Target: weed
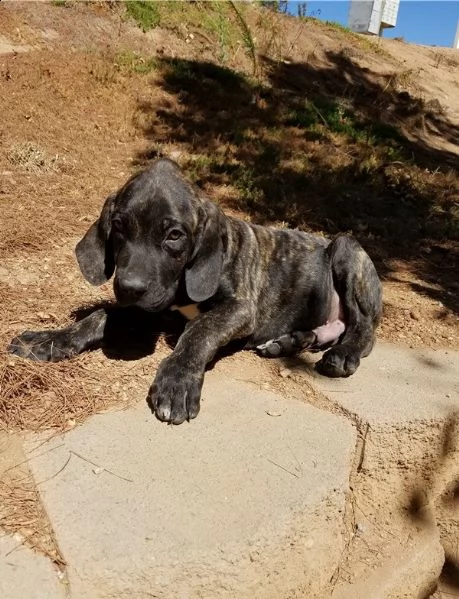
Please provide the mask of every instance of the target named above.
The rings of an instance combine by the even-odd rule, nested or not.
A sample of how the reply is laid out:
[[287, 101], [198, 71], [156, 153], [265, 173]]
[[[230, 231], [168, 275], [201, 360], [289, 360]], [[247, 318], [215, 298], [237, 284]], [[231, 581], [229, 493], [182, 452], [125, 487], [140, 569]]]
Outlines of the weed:
[[390, 74], [386, 76], [387, 83], [383, 89], [383, 92], [388, 91], [396, 91], [405, 90], [411, 86], [415, 86], [415, 82], [419, 77], [420, 73], [420, 69], [407, 69], [400, 72], [395, 72]]
[[403, 153], [403, 149], [400, 145], [396, 144], [395, 145], [387, 146], [384, 149], [386, 160], [390, 162], [407, 162], [407, 160], [404, 151]]
[[364, 48], [381, 56], [390, 57], [390, 53], [385, 50], [382, 45], [380, 37], [376, 39], [364, 37], [363, 36], [357, 38], [360, 45], [364, 47]]
[[214, 16], [211, 11], [207, 15], [205, 20], [210, 30], [217, 34], [220, 49], [219, 58], [219, 62], [224, 63], [229, 59], [228, 50], [231, 43], [230, 24], [222, 4], [217, 2], [215, 5], [215, 10], [216, 14]]
[[209, 175], [214, 169], [218, 164], [218, 162], [214, 156], [210, 156], [206, 154], [201, 154], [188, 160], [185, 166], [188, 174], [194, 183], [198, 183], [205, 177]]
[[67, 0], [52, 0], [51, 4], [58, 7], [69, 7], [70, 5], [69, 1]]
[[443, 54], [440, 52], [438, 51], [433, 54], [434, 62], [434, 67], [438, 69], [443, 61]]
[[254, 39], [253, 38], [249, 27], [240, 10], [232, 0], [230, 0], [229, 4], [235, 13], [242, 33], [242, 39], [247, 51], [252, 61], [253, 67], [253, 74], [256, 75], [258, 70], [258, 65], [257, 56]]
[[304, 107], [297, 109], [292, 109], [288, 115], [286, 120], [286, 124], [292, 126], [296, 126], [302, 128], [308, 129], [314, 126], [318, 123], [318, 116], [313, 103], [305, 100]]
[[166, 81], [170, 84], [176, 83], [180, 86], [183, 81], [183, 87], [186, 89], [191, 82], [198, 79], [194, 71], [192, 63], [184, 59], [176, 58], [171, 58], [163, 66], [163, 75]]
[[37, 145], [32, 142], [23, 142], [12, 146], [8, 152], [7, 157], [10, 163], [21, 167], [28, 172], [38, 173], [45, 172], [56, 169], [56, 163], [58, 159], [58, 155], [50, 156]]
[[[286, 117], [285, 124], [305, 129], [309, 134], [307, 139], [320, 139], [324, 137], [324, 129], [331, 133], [343, 135], [353, 142], [363, 142], [369, 145], [386, 144], [389, 140], [397, 142], [402, 140], [401, 134], [392, 126], [383, 122], [363, 121], [359, 119], [355, 113], [350, 110], [341, 102], [316, 101], [306, 100], [303, 105], [291, 110]], [[391, 151], [395, 155], [396, 151], [394, 146]]]
[[162, 1], [155, 4], [162, 27], [173, 31], [186, 40], [190, 40], [190, 29], [204, 39], [213, 46], [217, 37], [218, 49], [217, 59], [221, 63], [226, 63], [230, 57], [230, 51], [234, 48], [236, 38], [234, 25], [229, 17], [228, 3], [216, 1], [200, 2], [192, 2], [176, 1], [166, 2]]
[[113, 84], [116, 80], [116, 73], [114, 65], [110, 64], [100, 63], [95, 63], [89, 72], [96, 82], [102, 85], [107, 86]]
[[288, 124], [302, 127], [307, 129], [315, 125], [321, 124], [327, 128], [330, 132], [345, 134], [352, 138], [359, 138], [359, 133], [355, 126], [355, 122], [353, 114], [342, 105], [335, 102], [315, 101], [317, 102], [306, 100], [303, 107], [298, 110], [293, 111], [289, 120]]
[[141, 28], [144, 33], [158, 26], [160, 22], [160, 15], [157, 4], [156, 2], [145, 0], [129, 0], [125, 2], [126, 11], [129, 16], [134, 19], [138, 26]]
[[[248, 25], [244, 17], [242, 6], [238, 6], [231, 0], [225, 2], [209, 2], [203, 23], [209, 31], [217, 34], [220, 49], [219, 62], [224, 63], [229, 60], [231, 50], [237, 51], [241, 41], [243, 46], [253, 65], [253, 73], [256, 74], [258, 65], [255, 43]], [[235, 15], [235, 22], [230, 17], [230, 11]]]
[[341, 24], [337, 22], [325, 20], [325, 25], [346, 34], [348, 34], [352, 36], [356, 36], [356, 34], [348, 27]]
[[402, 136], [398, 130], [393, 126], [387, 123], [380, 122], [376, 122], [371, 124], [371, 129], [373, 134], [378, 141], [394, 140], [398, 142], [402, 140]]
[[114, 63], [115, 67], [121, 72], [128, 73], [147, 74], [151, 72], [156, 68], [157, 64], [156, 60], [153, 58], [145, 58], [138, 54], [138, 53], [127, 50], [121, 52], [116, 55]]
[[245, 208], [249, 210], [255, 206], [260, 201], [263, 196], [263, 190], [257, 185], [254, 170], [241, 164], [234, 174], [234, 184], [237, 190], [239, 191], [241, 199]]
[[285, 0], [260, 0], [259, 3], [260, 6], [269, 10], [273, 12], [277, 12], [279, 13], [286, 14], [288, 10], [288, 2]]
[[431, 206], [430, 213], [425, 223], [425, 232], [427, 236], [438, 239], [449, 239], [459, 241], [459, 205], [455, 204], [446, 208], [436, 205]]
[[443, 67], [447, 68], [451, 70], [456, 70], [459, 65], [459, 61], [454, 58], [444, 54], [441, 50], [437, 50], [431, 54], [434, 61], [434, 67], [436, 68]]
[[376, 154], [372, 153], [366, 158], [361, 161], [358, 165], [358, 172], [363, 175], [368, 176], [375, 172], [378, 167], [379, 167], [381, 163]]

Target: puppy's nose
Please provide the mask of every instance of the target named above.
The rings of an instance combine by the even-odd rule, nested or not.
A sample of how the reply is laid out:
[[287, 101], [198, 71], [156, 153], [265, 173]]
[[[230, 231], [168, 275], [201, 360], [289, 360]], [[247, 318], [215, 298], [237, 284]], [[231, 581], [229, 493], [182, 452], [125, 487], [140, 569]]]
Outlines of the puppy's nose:
[[123, 294], [131, 297], [138, 298], [145, 294], [148, 289], [148, 284], [143, 280], [137, 277], [130, 277], [118, 281], [118, 285], [120, 290]]

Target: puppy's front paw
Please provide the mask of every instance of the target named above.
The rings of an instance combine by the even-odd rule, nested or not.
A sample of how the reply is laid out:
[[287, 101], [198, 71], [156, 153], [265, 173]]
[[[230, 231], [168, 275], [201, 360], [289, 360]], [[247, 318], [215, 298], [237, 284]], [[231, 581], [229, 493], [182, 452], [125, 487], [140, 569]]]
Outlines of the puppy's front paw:
[[187, 420], [193, 419], [198, 415], [200, 408], [200, 398], [204, 375], [201, 373], [195, 373], [187, 371], [170, 363], [166, 363], [166, 366], [161, 365], [154, 381], [149, 391], [147, 399], [148, 404], [159, 420], [175, 424], [180, 424]]
[[75, 352], [69, 343], [69, 340], [58, 331], [27, 331], [14, 338], [8, 346], [7, 351], [13, 355], [38, 361], [59, 361], [72, 356]]

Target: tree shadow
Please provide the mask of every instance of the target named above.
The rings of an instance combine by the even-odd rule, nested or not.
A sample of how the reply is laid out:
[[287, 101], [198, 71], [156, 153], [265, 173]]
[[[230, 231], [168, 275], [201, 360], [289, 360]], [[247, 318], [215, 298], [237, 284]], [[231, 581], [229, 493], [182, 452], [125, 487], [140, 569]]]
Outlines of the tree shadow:
[[158, 74], [155, 81], [167, 94], [162, 99], [139, 102], [143, 131], [152, 146], [136, 158], [140, 165], [161, 154], [161, 144], [175, 144], [187, 158], [181, 162], [189, 175], [206, 190], [226, 187], [233, 196], [225, 201], [231, 206], [248, 212], [254, 221], [263, 224], [277, 223], [333, 234], [343, 231], [351, 231], [373, 257], [382, 276], [390, 277], [392, 259], [408, 260], [415, 274], [437, 282], [439, 299], [451, 310], [459, 310], [457, 293], [447, 293], [456, 286], [459, 230], [457, 155], [449, 147], [459, 138], [459, 129], [434, 102], [428, 103], [405, 92], [399, 92], [389, 78], [376, 78], [372, 72], [360, 66], [343, 52], [326, 52], [326, 58], [305, 63], [289, 63], [262, 57], [264, 83], [213, 63], [164, 57], [158, 60]]
[[[404, 508], [409, 519], [422, 528], [437, 527], [436, 504], [442, 505], [443, 510], [447, 510], [447, 517], [457, 521], [459, 488], [459, 481], [457, 467], [454, 457], [457, 451], [457, 435], [459, 423], [459, 412], [452, 411], [448, 416], [441, 430], [439, 441], [438, 454], [431, 454], [426, 462], [428, 467], [422, 481], [413, 481], [409, 498]], [[457, 552], [453, 553], [449, 547], [454, 543], [454, 538], [447, 538], [448, 544], [445, 548], [445, 560], [437, 583], [451, 589], [451, 594], [455, 596], [459, 588], [459, 556]], [[449, 479], [443, 487], [439, 483], [440, 478], [446, 474]], [[435, 589], [431, 589], [424, 595], [422, 599], [430, 597]], [[445, 545], [443, 539], [441, 544]]]

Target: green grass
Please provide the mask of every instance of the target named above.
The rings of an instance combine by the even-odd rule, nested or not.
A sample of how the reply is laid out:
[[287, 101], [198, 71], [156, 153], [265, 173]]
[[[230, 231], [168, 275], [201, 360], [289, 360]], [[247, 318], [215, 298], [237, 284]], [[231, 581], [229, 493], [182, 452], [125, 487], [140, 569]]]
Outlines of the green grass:
[[338, 30], [344, 33], [355, 35], [353, 31], [348, 27], [344, 26], [339, 23], [332, 21], [327, 21], [329, 20], [325, 21], [325, 25], [326, 25], [333, 28]]
[[[360, 141], [372, 145], [384, 144], [401, 141], [401, 134], [392, 126], [382, 122], [372, 122], [360, 120], [354, 112], [338, 102], [318, 101], [305, 100], [303, 106], [290, 110], [285, 121], [287, 125], [299, 127], [313, 133], [316, 137], [321, 130], [345, 136], [349, 141], [356, 142]], [[396, 146], [392, 145], [392, 152]]]
[[254, 39], [251, 32], [247, 22], [242, 13], [241, 8], [238, 8], [234, 2], [230, 0], [229, 4], [236, 16], [241, 32], [242, 40], [246, 49], [246, 53], [250, 56], [253, 66], [253, 74], [256, 75], [258, 70], [258, 64], [257, 53]]
[[231, 24], [226, 11], [226, 7], [223, 3], [218, 2], [214, 3], [213, 10], [206, 11], [203, 15], [203, 25], [212, 33], [216, 34], [218, 39], [219, 49], [218, 59], [220, 63], [224, 63], [228, 61], [232, 44]]
[[200, 97], [222, 96], [222, 90], [226, 90], [225, 95], [228, 101], [233, 94], [236, 94], [249, 88], [249, 83], [247, 79], [243, 74], [226, 67], [219, 66], [209, 62], [202, 62], [200, 63], [178, 58], [173, 58], [169, 59], [163, 59], [160, 66], [165, 81], [177, 91], [181, 89]]
[[[164, 28], [173, 31], [180, 37], [190, 42], [190, 34], [208, 42], [214, 51], [219, 64], [225, 64], [234, 59], [241, 47], [252, 62], [254, 74], [257, 69], [257, 58], [255, 41], [245, 16], [248, 9], [243, 2], [237, 2], [217, 0], [209, 0], [198, 2], [191, 2], [178, 0], [162, 1], [152, 2], [126, 2], [128, 13], [138, 24], [145, 31], [159, 24]], [[186, 22], [187, 28], [183, 27]]]
[[242, 165], [241, 164], [234, 174], [233, 183], [237, 190], [238, 190], [245, 209], [249, 210], [259, 202], [263, 196], [263, 192], [257, 184], [254, 170], [249, 167]]
[[135, 52], [129, 51], [122, 51], [115, 56], [115, 66], [120, 71], [124, 73], [128, 73], [147, 74], [156, 69], [157, 65], [155, 58], [145, 58]]
[[160, 22], [160, 13], [156, 2], [144, 0], [129, 0], [125, 2], [127, 15], [134, 19], [138, 26], [142, 29], [144, 33], [158, 26]]

